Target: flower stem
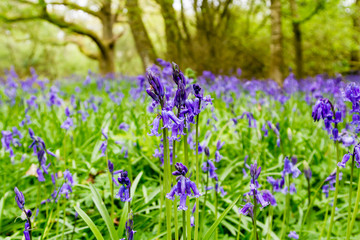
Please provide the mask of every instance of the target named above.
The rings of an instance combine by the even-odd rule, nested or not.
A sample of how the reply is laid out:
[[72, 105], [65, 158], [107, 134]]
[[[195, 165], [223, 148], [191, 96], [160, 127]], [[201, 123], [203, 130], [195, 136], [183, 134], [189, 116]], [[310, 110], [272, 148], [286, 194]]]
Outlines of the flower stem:
[[66, 202], [64, 199], [63, 208], [63, 224], [62, 235], [61, 239], [63, 240], [64, 239], [65, 227], [66, 210]]
[[[177, 208], [177, 199], [175, 198], [173, 202], [174, 215], [174, 219], [175, 235], [175, 239], [179, 239], [178, 227], [178, 223]], [[176, 142], [174, 139], [173, 144], [173, 159], [172, 172], [174, 169], [174, 161], [176, 154]], [[174, 175], [172, 178], [172, 184], [174, 184], [174, 179], [176, 179], [176, 178]]]
[[[253, 226], [254, 236], [256, 240], [258, 240], [257, 230], [256, 215], [257, 206], [256, 193], [255, 188], [253, 191], [254, 206], [253, 211]], [[255, 183], [255, 179], [253, 176], [253, 183]]]
[[[186, 240], [187, 239], [186, 236], [186, 220], [185, 211], [182, 211], [183, 225], [183, 240]], [[188, 240], [189, 238], [190, 240], [190, 236], [188, 236]]]
[[[170, 185], [171, 181], [170, 170], [169, 151], [168, 152], [169, 147], [168, 140], [168, 132], [167, 128], [163, 128], [163, 135], [164, 155], [164, 187], [164, 192], [165, 194], [170, 192]], [[165, 198], [166, 216], [167, 235], [167, 239], [170, 240], [172, 239], [171, 232], [171, 217], [172, 203], [170, 199]]]
[[[355, 207], [352, 215], [351, 222], [350, 226], [349, 235], [351, 235], [351, 232], [353, 228], [356, 218], [356, 216], [358, 212], [358, 208], [360, 200], [360, 177], [359, 177], [358, 177], [357, 194], [355, 203]], [[359, 176], [359, 174], [357, 175]]]
[[322, 228], [319, 236], [319, 240], [323, 239], [322, 238], [323, 233], [325, 228], [328, 217], [329, 202], [327, 200], [327, 204], [325, 212], [325, 218], [323, 223], [323, 227]]
[[29, 232], [30, 240], [32, 240], [32, 231], [31, 220], [27, 214], [24, 208], [23, 211], [24, 212], [27, 219], [27, 221], [29, 224]]
[[208, 190], [207, 192], [208, 187], [209, 175], [210, 174], [206, 173], [206, 178], [205, 191], [205, 195], [204, 199], [203, 208], [201, 214], [201, 224], [200, 233], [200, 237], [202, 237], [203, 230], [204, 226], [204, 222], [206, 213], [206, 206], [207, 198], [207, 194]]
[[108, 176], [110, 185], [111, 197], [111, 211], [110, 216], [113, 221], [114, 218], [114, 184], [112, 180], [112, 174], [109, 169], [108, 153], [106, 149], [106, 161], [108, 172]]
[[[215, 221], [217, 220], [218, 216], [218, 194], [215, 188]], [[219, 239], [218, 238], [218, 229], [216, 226], [215, 233], [215, 240]]]
[[270, 232], [272, 231], [272, 227], [273, 213], [273, 208], [271, 204], [269, 207], [269, 225], [266, 239], [268, 240], [272, 239], [271, 238]]
[[161, 175], [159, 172], [159, 181], [160, 191], [161, 189], [160, 194], [160, 198], [159, 215], [159, 219], [158, 232], [158, 236], [161, 232], [162, 220], [161, 216], [162, 218], [162, 210], [164, 198], [163, 189], [163, 185], [161, 179]]
[[[190, 168], [189, 162], [188, 149], [188, 145], [187, 141], [188, 129], [186, 125], [184, 128], [184, 134], [185, 132], [184, 139], [184, 164]], [[190, 211], [186, 211], [187, 234], [189, 239], [191, 239], [192, 234], [191, 233], [192, 229], [191, 226], [190, 215]], [[185, 204], [190, 207], [190, 201], [188, 197]]]
[[[330, 222], [329, 230], [327, 236], [327, 240], [329, 240], [331, 236], [332, 228], [333, 227], [335, 214], [336, 208], [337, 199], [339, 187], [339, 168], [337, 165], [336, 172], [336, 180], [335, 191], [333, 203], [331, 215]], [[337, 161], [335, 162], [339, 162], [339, 149], [338, 145], [339, 145], [338, 141], [336, 141], [336, 147], [337, 157]]]
[[348, 212], [347, 225], [347, 229], [346, 240], [349, 240], [350, 238], [350, 223], [351, 217], [350, 219], [351, 214], [352, 198], [352, 192], [353, 178], [354, 162], [355, 162], [354, 159], [355, 154], [353, 154], [351, 168], [350, 180], [349, 193], [349, 201]]
[[[196, 117], [196, 156], [195, 154], [196, 160], [196, 186], [199, 186], [200, 178], [200, 167], [198, 155], [199, 141], [199, 115], [200, 115], [199, 113]], [[194, 215], [195, 221], [195, 226], [194, 239], [196, 240], [200, 239], [198, 238], [199, 222], [199, 198], [196, 198], [196, 204], [195, 217]], [[199, 104], [199, 109], [200, 107], [200, 102]]]
[[239, 218], [238, 231], [237, 235], [236, 240], [239, 240], [240, 239], [240, 235], [241, 223], [241, 214], [239, 214]]

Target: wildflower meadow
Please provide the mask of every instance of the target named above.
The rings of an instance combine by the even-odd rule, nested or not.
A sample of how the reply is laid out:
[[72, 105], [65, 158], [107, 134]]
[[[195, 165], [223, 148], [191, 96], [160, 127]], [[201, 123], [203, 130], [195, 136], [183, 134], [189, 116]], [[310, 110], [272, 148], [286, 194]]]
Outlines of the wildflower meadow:
[[90, 71], [86, 77], [71, 77], [64, 81], [51, 81], [39, 76], [33, 68], [30, 77], [20, 78], [14, 69], [7, 69], [5, 81], [0, 86], [1, 167], [0, 228], [1, 239], [112, 239], [167, 239], [200, 240], [217, 239], [360, 239], [360, 147], [357, 136], [360, 131], [360, 85], [341, 75], [331, 77], [324, 75], [298, 80], [292, 72], [285, 79], [282, 86], [273, 81], [248, 80], [242, 77], [240, 68], [236, 73], [225, 75], [205, 71], [200, 74], [172, 63], [159, 59], [157, 63], [148, 67], [146, 73], [133, 77], [117, 74], [99, 75]]

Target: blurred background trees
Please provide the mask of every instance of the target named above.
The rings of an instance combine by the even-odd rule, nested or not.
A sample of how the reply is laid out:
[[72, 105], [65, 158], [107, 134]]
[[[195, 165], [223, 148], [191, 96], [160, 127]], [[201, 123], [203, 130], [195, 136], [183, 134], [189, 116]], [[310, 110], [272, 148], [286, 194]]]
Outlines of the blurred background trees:
[[236, 68], [241, 68], [243, 77], [271, 78], [280, 82], [288, 75], [290, 67], [298, 78], [321, 73], [353, 73], [360, 70], [360, 0], [1, 0], [0, 8], [0, 69], [9, 68], [12, 64], [20, 74], [26, 75], [32, 65], [40, 74], [45, 74], [51, 78], [73, 74], [86, 74], [88, 69], [104, 73], [117, 71], [126, 74], [138, 74], [159, 58], [176, 62], [183, 68], [190, 67], [196, 71], [210, 70], [216, 73], [235, 74]]

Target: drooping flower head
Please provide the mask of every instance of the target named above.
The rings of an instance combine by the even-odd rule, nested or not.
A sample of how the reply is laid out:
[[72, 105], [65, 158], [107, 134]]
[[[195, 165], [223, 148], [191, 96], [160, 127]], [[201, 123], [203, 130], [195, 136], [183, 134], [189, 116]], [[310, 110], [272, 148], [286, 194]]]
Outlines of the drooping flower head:
[[128, 175], [127, 171], [120, 170], [119, 173], [118, 181], [120, 184], [121, 185], [118, 193], [116, 196], [116, 197], [121, 199], [120, 200], [124, 202], [128, 202], [131, 201], [130, 192], [131, 183], [129, 177], [128, 179]]
[[17, 187], [14, 188], [15, 196], [15, 200], [18, 206], [21, 210], [24, 210], [25, 200], [23, 193], [19, 191]]
[[150, 85], [150, 88], [146, 89], [146, 91], [150, 97], [152, 97], [153, 100], [160, 104], [162, 104], [165, 93], [164, 88], [159, 77], [154, 74], [151, 70], [148, 70], [146, 74], [146, 77]]
[[197, 198], [201, 195], [197, 188], [196, 184], [190, 180], [191, 179], [185, 177], [185, 173], [186, 174], [188, 170], [186, 166], [181, 163], [177, 163], [176, 162], [175, 167], [177, 171], [173, 172], [173, 176], [178, 176], [177, 179], [178, 182], [173, 186], [170, 192], [166, 194], [166, 197], [171, 200], [175, 200], [175, 195], [178, 195], [180, 198], [180, 203], [178, 209], [179, 210], [187, 210], [188, 208], [186, 205], [186, 200], [188, 196], [193, 196]]
[[314, 121], [318, 121], [321, 119], [327, 120], [331, 120], [333, 118], [334, 114], [334, 108], [332, 104], [329, 99], [325, 98], [319, 98], [316, 103], [313, 107], [312, 114]]

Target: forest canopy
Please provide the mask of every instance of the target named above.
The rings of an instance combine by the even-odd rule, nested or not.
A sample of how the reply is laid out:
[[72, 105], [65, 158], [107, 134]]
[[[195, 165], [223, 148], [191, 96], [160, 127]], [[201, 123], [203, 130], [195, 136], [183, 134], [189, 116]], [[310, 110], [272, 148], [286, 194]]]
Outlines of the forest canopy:
[[76, 74], [85, 75], [88, 70], [101, 73], [116, 72], [133, 75], [141, 73], [159, 58], [176, 62], [184, 69], [189, 67], [198, 72], [210, 70], [216, 73], [233, 73], [240, 67], [243, 77], [271, 78], [281, 81], [292, 69], [298, 78], [324, 73], [332, 75], [337, 73], [348, 74], [359, 70], [360, 34], [360, 0], [225, 0], [2, 0], [0, 6], [0, 67], [4, 70], [13, 66], [20, 75], [28, 75], [32, 66], [37, 72], [51, 78]]

